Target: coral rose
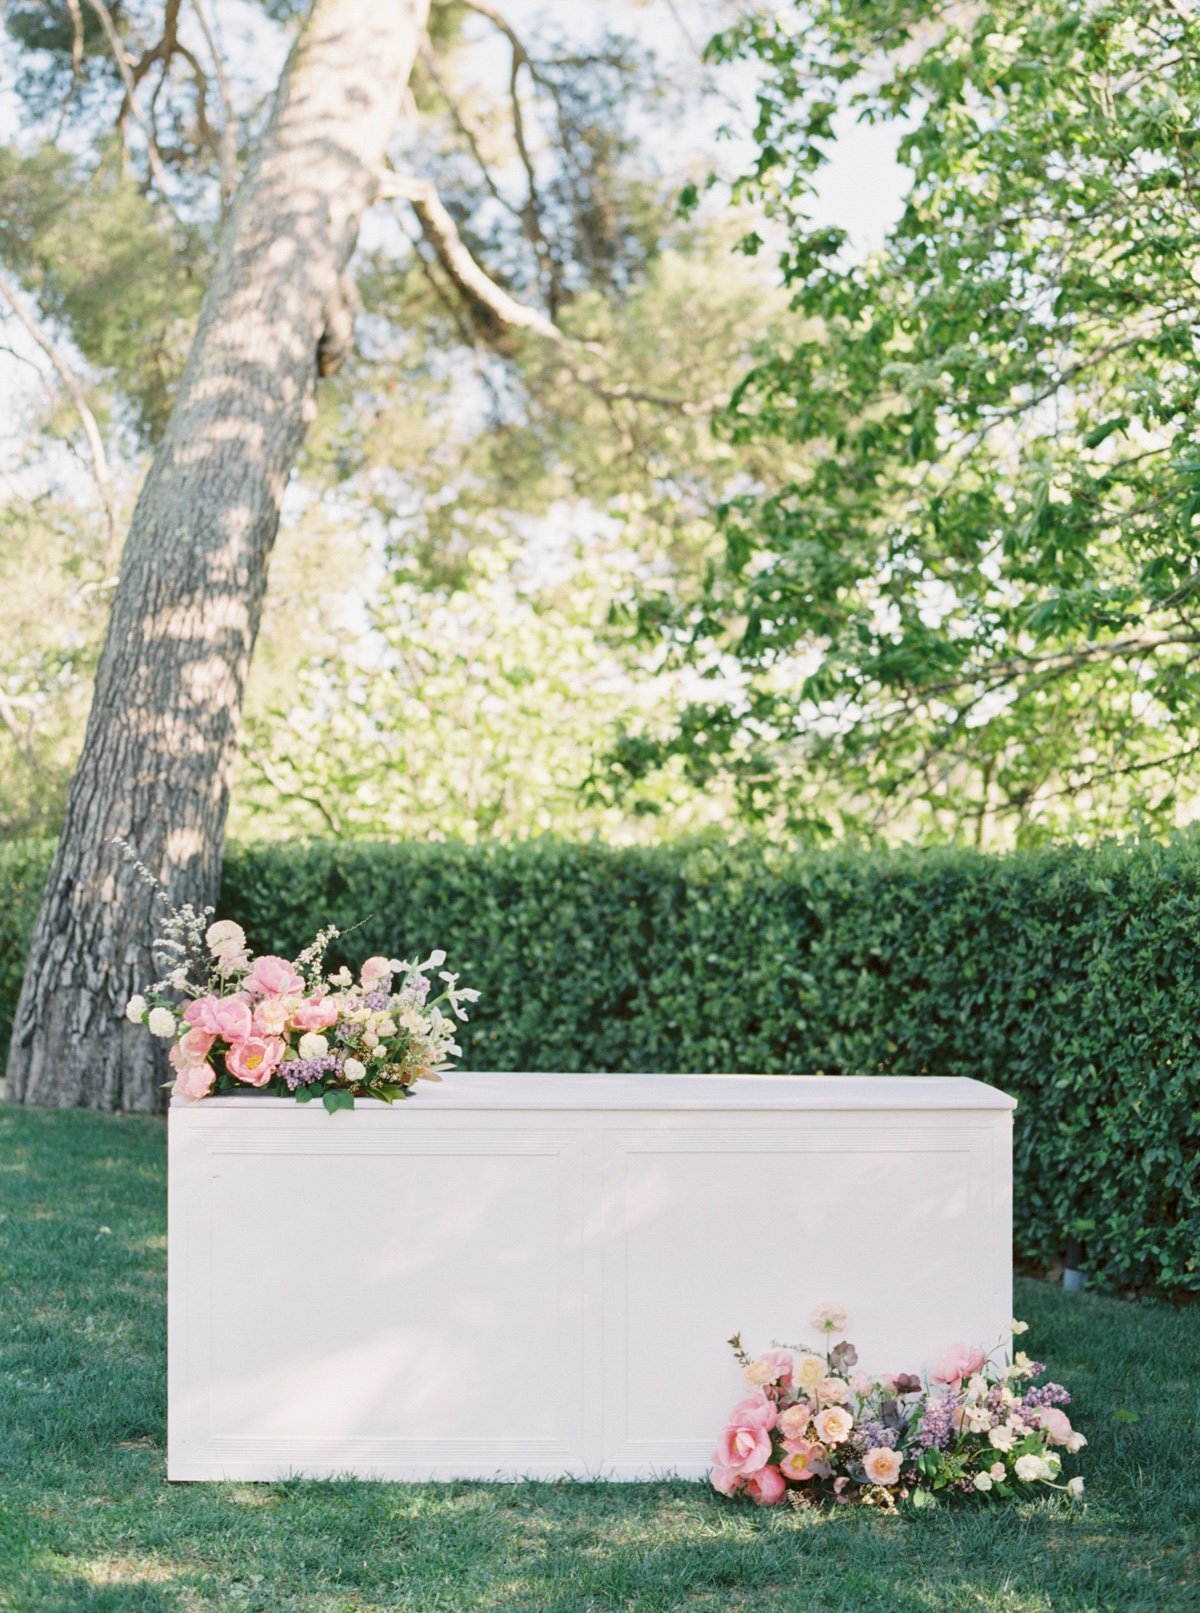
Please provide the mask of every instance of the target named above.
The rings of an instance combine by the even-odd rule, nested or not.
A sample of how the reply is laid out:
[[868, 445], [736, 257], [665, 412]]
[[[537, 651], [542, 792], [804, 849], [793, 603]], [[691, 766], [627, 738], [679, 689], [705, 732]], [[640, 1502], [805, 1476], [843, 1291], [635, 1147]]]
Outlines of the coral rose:
[[781, 1434], [787, 1439], [797, 1439], [803, 1435], [815, 1411], [814, 1406], [807, 1402], [799, 1401], [779, 1413], [777, 1426]]
[[285, 1051], [285, 1044], [281, 1039], [258, 1037], [251, 1035], [235, 1043], [225, 1055], [226, 1068], [231, 1075], [242, 1082], [255, 1086], [265, 1085], [271, 1078]]
[[253, 1009], [252, 1031], [255, 1035], [272, 1037], [282, 1035], [295, 1008], [295, 999], [268, 997], [259, 1001]]
[[758, 1505], [773, 1505], [782, 1500], [786, 1491], [786, 1484], [778, 1468], [769, 1464], [754, 1472], [746, 1479], [746, 1492]]
[[831, 1445], [839, 1443], [847, 1438], [853, 1426], [853, 1419], [848, 1411], [842, 1406], [832, 1406], [818, 1414], [815, 1420], [816, 1431], [824, 1444]]
[[903, 1459], [898, 1452], [885, 1446], [869, 1449], [863, 1460], [864, 1471], [869, 1481], [875, 1484], [887, 1486], [895, 1484], [899, 1478]]
[[245, 987], [263, 996], [298, 996], [304, 993], [304, 982], [292, 963], [280, 957], [268, 954], [256, 958], [244, 982]]

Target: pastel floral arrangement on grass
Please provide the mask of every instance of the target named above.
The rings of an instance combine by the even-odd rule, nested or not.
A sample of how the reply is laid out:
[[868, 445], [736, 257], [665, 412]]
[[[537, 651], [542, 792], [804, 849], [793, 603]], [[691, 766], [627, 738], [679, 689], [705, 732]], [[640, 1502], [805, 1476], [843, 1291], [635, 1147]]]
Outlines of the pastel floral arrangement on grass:
[[[857, 1370], [858, 1354], [849, 1341], [829, 1342], [846, 1328], [846, 1312], [837, 1304], [822, 1304], [811, 1319], [827, 1340], [824, 1351], [781, 1345], [752, 1360], [736, 1335], [730, 1342], [752, 1393], [733, 1408], [715, 1454], [711, 1482], [722, 1495], [742, 1494], [760, 1505], [809, 1505], [822, 1498], [892, 1507], [899, 1498], [926, 1505], [939, 1492], [1005, 1500], [1040, 1484], [1078, 1498], [1084, 1489], [1082, 1476], [1061, 1482], [1061, 1450], [1074, 1454], [1087, 1443], [1061, 1408], [1070, 1403], [1069, 1392], [1059, 1384], [1031, 1385], [1046, 1368], [1019, 1351], [1011, 1362], [995, 1365], [983, 1350], [958, 1344], [934, 1368], [926, 1385], [914, 1374], [874, 1377]], [[1013, 1321], [1013, 1334], [1024, 1333], [1027, 1324]]]
[[[175, 1073], [172, 1092], [188, 1100], [252, 1089], [305, 1103], [319, 1097], [329, 1112], [354, 1106], [355, 1096], [393, 1101], [409, 1097], [417, 1080], [439, 1081], [460, 1051], [455, 1023], [469, 1018], [462, 1004], [478, 1001], [479, 991], [458, 986], [458, 976], [440, 969], [447, 956], [437, 949], [421, 962], [371, 956], [355, 977], [347, 967], [324, 974], [325, 951], [341, 932], [330, 925], [294, 961], [270, 954], [250, 955], [242, 927], [228, 919], [209, 923], [213, 909], [174, 908], [159, 883], [125, 847], [126, 854], [169, 911], [162, 933], [152, 944], [152, 955], [165, 976], [128, 1001], [125, 1017], [171, 1043], [168, 1058]], [[431, 996], [430, 970], [438, 970], [443, 989]]]

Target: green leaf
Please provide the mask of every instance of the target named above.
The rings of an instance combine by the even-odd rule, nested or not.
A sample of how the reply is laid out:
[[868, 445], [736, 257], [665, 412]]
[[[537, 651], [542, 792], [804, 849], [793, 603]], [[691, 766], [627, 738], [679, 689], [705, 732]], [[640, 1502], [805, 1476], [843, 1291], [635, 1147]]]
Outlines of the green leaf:
[[322, 1099], [324, 1106], [328, 1113], [332, 1114], [339, 1110], [353, 1109], [355, 1105], [353, 1094], [343, 1088], [335, 1088], [324, 1091]]

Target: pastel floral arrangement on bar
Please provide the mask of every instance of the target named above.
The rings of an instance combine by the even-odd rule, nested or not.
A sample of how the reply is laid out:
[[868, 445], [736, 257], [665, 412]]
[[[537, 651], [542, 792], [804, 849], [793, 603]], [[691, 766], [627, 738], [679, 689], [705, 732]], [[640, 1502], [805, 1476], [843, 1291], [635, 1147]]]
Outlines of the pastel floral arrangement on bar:
[[[459, 986], [457, 975], [440, 969], [447, 956], [437, 949], [421, 962], [369, 957], [355, 977], [347, 967], [324, 973], [325, 950], [342, 933], [330, 925], [294, 961], [270, 954], [250, 955], [242, 927], [228, 919], [209, 923], [213, 909], [174, 908], [156, 878], [124, 847], [126, 855], [169, 910], [162, 934], [152, 944], [152, 955], [165, 976], [128, 1001], [125, 1017], [170, 1043], [173, 1094], [191, 1100], [252, 1089], [267, 1095], [292, 1096], [301, 1104], [320, 1097], [327, 1111], [354, 1107], [355, 1096], [391, 1102], [409, 1097], [417, 1080], [439, 1081], [460, 1051], [455, 1023], [469, 1018], [462, 1004], [478, 1001], [479, 991]], [[438, 970], [443, 989], [431, 996], [430, 970]]]
[[[741, 1494], [761, 1505], [810, 1505], [822, 1498], [892, 1507], [899, 1498], [926, 1505], [939, 1492], [1004, 1500], [1042, 1485], [1078, 1498], [1084, 1489], [1082, 1476], [1061, 1482], [1061, 1450], [1074, 1454], [1087, 1443], [1063, 1411], [1071, 1398], [1060, 1384], [1031, 1385], [1046, 1368], [1019, 1351], [1011, 1362], [995, 1365], [982, 1349], [955, 1345], [933, 1369], [928, 1383], [909, 1373], [876, 1378], [855, 1369], [859, 1356], [849, 1341], [829, 1342], [846, 1329], [846, 1312], [837, 1304], [823, 1304], [814, 1311], [811, 1324], [827, 1337], [824, 1351], [781, 1345], [752, 1360], [737, 1335], [729, 1341], [752, 1393], [733, 1408], [714, 1457], [712, 1486], [726, 1497]], [[1023, 1333], [1028, 1325], [1014, 1320], [1013, 1334]]]

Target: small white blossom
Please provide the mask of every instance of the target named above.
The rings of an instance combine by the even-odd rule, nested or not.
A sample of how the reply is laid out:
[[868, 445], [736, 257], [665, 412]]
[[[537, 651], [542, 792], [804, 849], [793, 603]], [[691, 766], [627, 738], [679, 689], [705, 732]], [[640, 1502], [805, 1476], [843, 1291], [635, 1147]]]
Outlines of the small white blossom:
[[361, 1081], [366, 1075], [366, 1066], [356, 1058], [350, 1057], [343, 1061], [343, 1070], [347, 1079], [353, 1082]]
[[1011, 1331], [1015, 1336], [1019, 1336], [1027, 1331], [1029, 1323], [1014, 1319], [1011, 1322]]
[[131, 1023], [141, 1023], [146, 1013], [147, 1005], [145, 998], [139, 994], [136, 994], [129, 999], [125, 1009], [125, 1016]]
[[174, 1036], [176, 1028], [175, 1018], [170, 1010], [161, 1006], [151, 1008], [147, 1022], [150, 1033], [156, 1037], [166, 1039]]
[[1084, 1489], [1084, 1480], [1082, 1476], [1075, 1476], [1068, 1481], [1066, 1488], [1069, 1495], [1074, 1499], [1078, 1499], [1082, 1496]]
[[311, 1059], [322, 1058], [328, 1054], [329, 1046], [327, 1038], [319, 1032], [307, 1032], [299, 1039], [298, 1050], [301, 1059]]
[[1048, 1478], [1050, 1473], [1048, 1465], [1041, 1457], [1031, 1454], [1027, 1454], [1017, 1458], [1015, 1465], [1015, 1472], [1017, 1477], [1024, 1482], [1034, 1482]]
[[1009, 1451], [1013, 1443], [1013, 1431], [1004, 1425], [991, 1429], [989, 1436], [989, 1441], [993, 1448], [1002, 1451]]
[[976, 1474], [973, 1480], [974, 1488], [979, 1491], [986, 1492], [990, 1490], [993, 1486], [993, 1481], [989, 1473], [985, 1472], [981, 1472]]

